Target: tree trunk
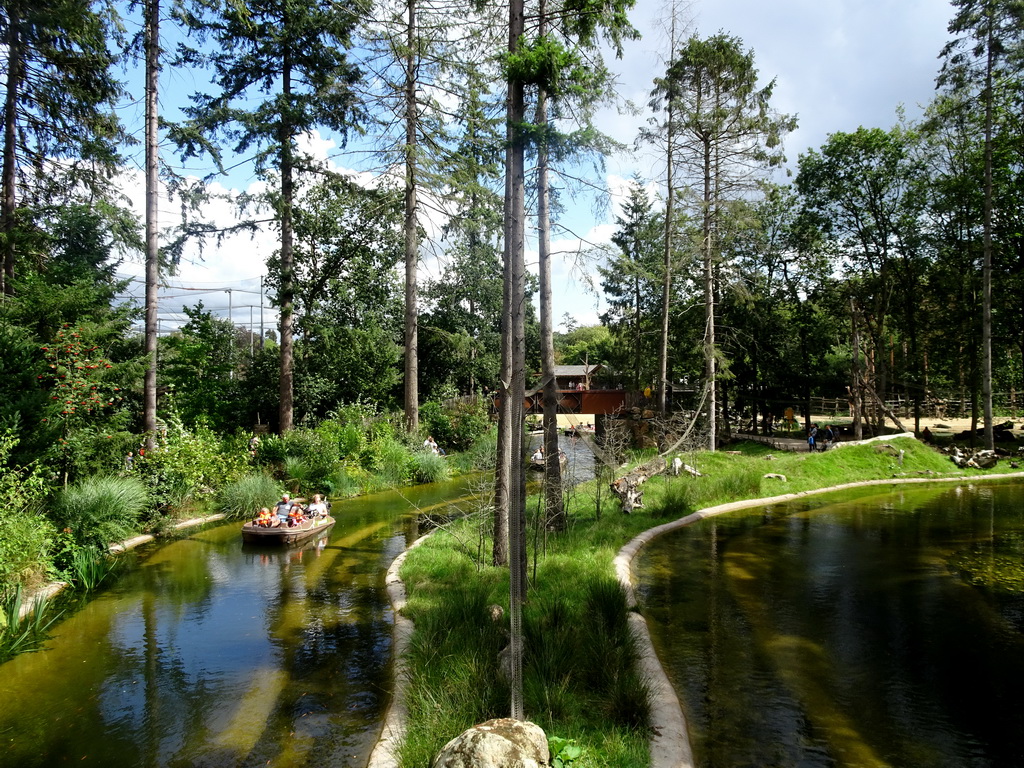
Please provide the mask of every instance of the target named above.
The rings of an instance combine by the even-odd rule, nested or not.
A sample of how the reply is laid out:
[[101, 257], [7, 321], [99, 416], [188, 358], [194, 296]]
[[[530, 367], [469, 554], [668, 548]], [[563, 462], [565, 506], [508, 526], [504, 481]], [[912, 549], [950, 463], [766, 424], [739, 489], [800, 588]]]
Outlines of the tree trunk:
[[[294, 258], [292, 210], [293, 206], [294, 188], [291, 126], [286, 116], [282, 115], [280, 133], [282, 207], [281, 214], [281, 242], [280, 347], [279, 430], [282, 434], [293, 429], [293, 374], [294, 370], [293, 347]], [[282, 77], [282, 93], [286, 103], [290, 103], [291, 89], [291, 52], [286, 48], [283, 54]]]
[[[509, 526], [511, 491], [513, 403], [511, 393], [512, 367], [512, 331], [511, 327], [512, 303], [512, 239], [509, 212], [512, 195], [512, 178], [510, 172], [505, 173], [505, 204], [506, 212], [503, 224], [503, 284], [501, 350], [501, 366], [498, 384], [499, 390], [498, 433], [496, 457], [494, 500], [493, 565], [508, 566]], [[506, 169], [511, 169], [513, 163], [511, 141], [509, 141], [506, 151]]]
[[[657, 392], [659, 414], [664, 418], [667, 411], [668, 363], [668, 349], [672, 269], [672, 256], [674, 216], [673, 141], [673, 133], [674, 117], [673, 100], [670, 93], [668, 104], [666, 172], [666, 198], [664, 222], [662, 311], [659, 359], [659, 378]], [[673, 39], [675, 28], [673, 18]]]
[[416, 433], [419, 425], [418, 396], [418, 313], [417, 282], [418, 252], [416, 171], [418, 126], [416, 103], [416, 11], [415, 0], [408, 0], [408, 16], [405, 97], [406, 140], [405, 155], [406, 166], [405, 183], [405, 356], [405, 393], [404, 400], [406, 428], [409, 433]]
[[982, 383], [984, 418], [984, 444], [986, 449], [994, 450], [992, 338], [992, 217], [993, 199], [992, 161], [993, 87], [993, 72], [995, 56], [993, 34], [993, 24], [991, 4], [986, 3], [984, 7], [988, 22], [985, 82], [984, 169], [983, 246], [983, 256], [982, 367]]
[[12, 280], [15, 272], [15, 239], [17, 194], [16, 190], [17, 138], [17, 108], [24, 68], [24, 53], [20, 38], [20, 28], [21, 22], [17, 3], [13, 2], [7, 5], [8, 19], [5, 41], [7, 64], [7, 75], [4, 108], [2, 179], [2, 207], [0, 211], [0, 231], [4, 235], [3, 264], [0, 273], [0, 291], [8, 296], [13, 294]]
[[852, 372], [851, 399], [853, 415], [854, 440], [863, 440], [862, 391], [862, 380], [860, 366], [860, 337], [854, 300], [850, 298], [851, 314], [851, 324], [853, 359]]
[[[510, 601], [511, 717], [520, 720], [525, 719], [522, 672], [522, 606], [525, 601], [527, 584], [526, 550], [525, 481], [523, 446], [523, 403], [525, 395], [525, 260], [524, 250], [525, 194], [524, 162], [525, 138], [521, 127], [525, 119], [524, 88], [522, 82], [510, 81], [508, 98], [509, 166], [506, 171], [510, 178], [505, 214], [509, 262], [510, 300], [507, 329], [511, 333], [510, 354], [511, 365], [509, 394], [511, 418], [508, 427], [511, 447], [509, 479], [510, 501], [509, 509]], [[517, 51], [524, 29], [524, 0], [511, 0], [509, 8], [509, 52]]]
[[717, 384], [715, 350], [714, 286], [713, 251], [711, 171], [711, 156], [709, 147], [705, 147], [704, 156], [703, 229], [702, 248], [704, 279], [705, 325], [704, 341], [705, 363], [705, 376], [708, 393], [709, 449], [715, 451], [717, 446]]
[[[564, 511], [557, 417], [558, 395], [554, 356], [550, 250], [550, 221], [548, 175], [548, 151], [543, 139], [538, 146], [537, 189], [537, 216], [538, 224], [540, 331], [543, 387], [543, 440], [546, 460], [544, 470], [545, 520], [546, 528], [563, 531], [566, 526]], [[542, 87], [537, 96], [536, 125], [543, 130], [547, 123], [547, 97]], [[545, 31], [544, 2], [540, 5], [541, 37]]]
[[145, 349], [147, 364], [144, 376], [143, 423], [147, 453], [152, 453], [155, 446], [157, 399], [156, 394], [157, 376], [158, 310], [158, 270], [159, 266], [158, 221], [159, 182], [158, 167], [158, 83], [160, 62], [159, 14], [161, 0], [147, 0], [145, 12], [146, 100], [145, 113], [146, 127], [146, 242]]

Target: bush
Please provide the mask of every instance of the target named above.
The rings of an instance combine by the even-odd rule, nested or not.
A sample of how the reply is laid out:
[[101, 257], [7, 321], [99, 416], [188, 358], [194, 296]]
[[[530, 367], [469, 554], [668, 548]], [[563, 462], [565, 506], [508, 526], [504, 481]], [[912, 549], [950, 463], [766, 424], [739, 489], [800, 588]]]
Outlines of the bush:
[[363, 455], [363, 466], [378, 477], [378, 487], [385, 488], [400, 485], [408, 481], [412, 476], [414, 465], [413, 453], [406, 446], [391, 436], [384, 429], [384, 435], [372, 441]]
[[105, 551], [109, 543], [125, 539], [138, 530], [138, 520], [150, 501], [150, 494], [142, 482], [135, 478], [115, 477], [92, 477], [65, 489], [58, 495], [54, 507], [54, 516], [59, 526], [69, 528], [79, 546], [95, 546]]
[[479, 437], [487, 432], [490, 427], [487, 399], [480, 397], [471, 397], [442, 403], [435, 401], [424, 403], [420, 410], [421, 420], [426, 431], [434, 437], [436, 442], [448, 452], [456, 451], [461, 452], [467, 450]]
[[250, 517], [263, 506], [271, 506], [279, 499], [280, 488], [274, 479], [263, 473], [255, 473], [243, 476], [222, 488], [218, 494], [218, 506], [227, 516], [240, 518]]
[[351, 497], [359, 494], [363, 482], [368, 475], [361, 467], [339, 464], [327, 479], [325, 485], [328, 491], [328, 495], [332, 497]]
[[169, 427], [166, 436], [159, 441], [156, 449], [135, 461], [130, 475], [143, 481], [150, 490], [154, 505], [164, 512], [186, 509], [194, 504], [198, 498], [212, 494], [216, 488], [220, 488], [252, 470], [246, 440], [241, 436], [222, 439], [204, 425], [190, 431], [177, 424]]
[[57, 530], [50, 520], [37, 512], [41, 509], [49, 486], [42, 470], [37, 466], [27, 468], [7, 466], [7, 459], [18, 443], [18, 439], [10, 431], [0, 433], [0, 496], [3, 500], [0, 509], [0, 593], [19, 585], [33, 586], [42, 581], [50, 565], [50, 557]]
[[450, 474], [447, 462], [445, 458], [430, 451], [423, 450], [413, 454], [413, 478], [418, 483], [427, 483], [440, 482], [448, 479]]

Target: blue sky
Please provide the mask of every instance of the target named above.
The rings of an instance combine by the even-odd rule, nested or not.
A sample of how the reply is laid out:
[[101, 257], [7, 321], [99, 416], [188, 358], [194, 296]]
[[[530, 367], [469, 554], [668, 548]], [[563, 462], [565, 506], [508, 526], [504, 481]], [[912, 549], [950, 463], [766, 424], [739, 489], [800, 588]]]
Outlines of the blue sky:
[[[895, 123], [900, 105], [913, 119], [934, 93], [934, 80], [940, 64], [938, 54], [948, 38], [946, 27], [953, 10], [946, 0], [721, 0], [695, 0], [689, 5], [690, 32], [705, 37], [721, 31], [740, 38], [752, 50], [763, 83], [775, 78], [774, 106], [781, 112], [798, 115], [799, 127], [786, 141], [786, 152], [793, 169], [799, 153], [820, 146], [831, 132], [855, 130], [858, 126], [889, 127]], [[668, 53], [661, 28], [665, 15], [663, 3], [639, 0], [631, 16], [643, 39], [627, 43], [624, 58], [606, 62], [618, 74], [620, 98], [645, 106], [653, 78], [663, 70]], [[203, 287], [252, 288], [254, 278], [265, 272], [264, 260], [274, 247], [272, 236], [253, 240], [244, 235], [184, 264], [180, 280]], [[586, 291], [576, 254], [582, 249], [577, 238], [564, 238], [552, 244], [562, 256], [555, 265], [555, 318], [569, 312], [581, 323], [594, 323], [603, 308], [597, 297]], [[564, 224], [588, 243], [606, 242], [614, 230], [617, 196], [612, 196], [611, 205], [595, 206], [593, 198], [570, 202]], [[607, 186], [620, 195], [635, 171], [645, 178], [657, 177], [657, 159], [642, 151], [607, 159]], [[607, 109], [599, 117], [598, 126], [630, 147], [645, 117]], [[166, 71], [163, 76], [164, 104], [206, 86], [187, 71]], [[223, 184], [241, 189], [254, 180], [248, 168], [238, 168]], [[327, 142], [312, 142], [345, 167], [346, 156]], [[426, 258], [423, 277], [436, 274], [437, 264]], [[161, 218], [169, 224], [176, 213], [172, 205], [166, 205]], [[236, 323], [248, 322], [249, 309], [235, 315]], [[227, 306], [226, 293], [216, 302], [206, 299], [207, 305]], [[188, 167], [199, 174], [204, 167], [191, 160]], [[176, 298], [168, 309], [179, 309], [183, 299]], [[124, 271], [141, 272], [141, 267], [127, 264]], [[215, 216], [231, 217], [226, 205]], [[142, 206], [137, 186], [132, 194]]]

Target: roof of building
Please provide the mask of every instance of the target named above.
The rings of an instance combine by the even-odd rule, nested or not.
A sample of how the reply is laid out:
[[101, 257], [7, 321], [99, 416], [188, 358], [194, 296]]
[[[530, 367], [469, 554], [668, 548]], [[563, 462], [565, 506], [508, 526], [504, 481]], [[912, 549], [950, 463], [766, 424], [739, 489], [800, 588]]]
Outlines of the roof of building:
[[603, 367], [600, 363], [593, 365], [556, 365], [554, 373], [556, 377], [581, 377], [594, 374], [600, 371]]

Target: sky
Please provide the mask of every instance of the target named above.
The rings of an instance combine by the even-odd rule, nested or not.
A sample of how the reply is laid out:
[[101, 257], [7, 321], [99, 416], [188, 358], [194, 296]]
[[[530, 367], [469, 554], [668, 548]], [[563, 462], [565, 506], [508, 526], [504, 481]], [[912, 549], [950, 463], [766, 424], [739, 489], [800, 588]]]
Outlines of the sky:
[[[705, 37], [721, 32], [740, 38], [745, 49], [751, 49], [763, 85], [775, 78], [772, 106], [779, 112], [798, 116], [798, 129], [785, 140], [789, 168], [794, 171], [799, 154], [822, 145], [830, 133], [856, 130], [859, 126], [888, 128], [895, 124], [900, 106], [912, 120], [933, 95], [941, 48], [948, 41], [947, 24], [954, 11], [947, 0], [716, 0], [694, 0], [682, 17], [690, 22], [687, 32]], [[583, 325], [596, 323], [604, 305], [587, 287], [586, 275], [596, 271], [578, 256], [597, 243], [607, 242], [615, 229], [616, 207], [635, 172], [645, 179], [657, 177], [657, 159], [642, 150], [611, 157], [606, 162], [606, 181], [613, 197], [603, 205], [593, 199], [568, 200], [564, 223], [573, 235], [554, 239], [553, 296], [556, 329], [566, 312]], [[175, 283], [212, 292], [176, 290], [162, 306], [161, 315], [202, 300], [207, 307], [225, 311], [230, 301], [235, 323], [259, 325], [259, 277], [266, 272], [265, 261], [276, 245], [271, 235], [253, 239], [243, 234], [184, 262]], [[643, 37], [627, 43], [622, 60], [606, 59], [608, 67], [618, 75], [620, 98], [644, 107], [655, 76], [662, 72], [668, 55], [666, 37], [662, 31], [665, 5], [659, 0], [638, 0], [630, 18]], [[610, 107], [598, 115], [597, 126], [631, 148], [645, 117]], [[346, 159], [331, 143], [311, 136], [309, 145], [331, 155], [342, 168]], [[142, 215], [141, 174], [133, 174], [126, 184]], [[437, 276], [437, 261], [426, 257], [420, 279]], [[171, 222], [176, 206], [167, 200], [162, 206], [162, 221]], [[142, 265], [126, 262], [120, 272], [141, 276]], [[192, 90], [194, 84], [172, 80], [171, 87]], [[231, 218], [226, 206], [216, 214], [219, 221]], [[530, 248], [526, 259], [535, 266], [537, 253]], [[265, 309], [264, 322], [271, 327], [274, 315]], [[227, 183], [246, 184], [245, 176], [235, 176]]]

